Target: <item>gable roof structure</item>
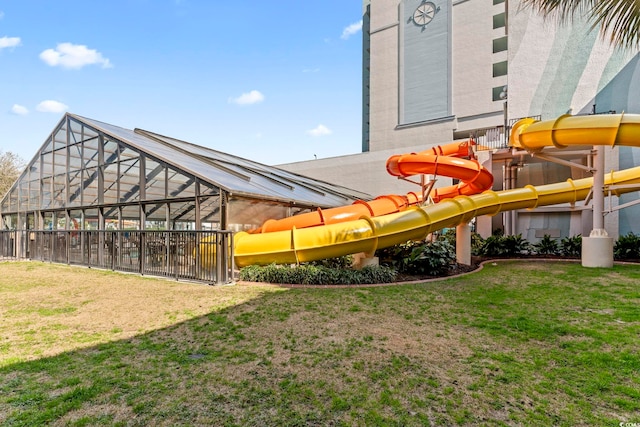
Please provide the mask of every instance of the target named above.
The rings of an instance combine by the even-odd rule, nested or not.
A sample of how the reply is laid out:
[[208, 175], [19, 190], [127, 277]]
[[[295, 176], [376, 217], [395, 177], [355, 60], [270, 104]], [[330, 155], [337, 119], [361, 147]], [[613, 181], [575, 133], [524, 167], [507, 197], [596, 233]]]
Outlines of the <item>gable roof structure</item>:
[[[273, 202], [303, 208], [324, 208], [345, 205], [359, 199], [371, 199], [368, 194], [266, 165], [188, 142], [142, 129], [129, 129], [70, 113], [66, 113], [9, 191], [0, 202], [0, 214], [90, 207], [134, 203], [151, 203], [155, 200], [168, 200], [185, 199], [196, 195], [196, 182], [205, 189], [201, 194], [216, 194], [223, 192], [230, 197]], [[151, 181], [160, 181], [159, 189], [151, 189]], [[102, 196], [116, 188], [116, 197]]]
[[299, 204], [326, 207], [338, 206], [359, 199], [371, 199], [370, 195], [362, 192], [304, 176], [195, 144], [141, 129], [131, 130], [69, 113], [67, 115], [136, 148], [173, 166], [184, 170], [234, 195], [246, 197], [292, 202]]

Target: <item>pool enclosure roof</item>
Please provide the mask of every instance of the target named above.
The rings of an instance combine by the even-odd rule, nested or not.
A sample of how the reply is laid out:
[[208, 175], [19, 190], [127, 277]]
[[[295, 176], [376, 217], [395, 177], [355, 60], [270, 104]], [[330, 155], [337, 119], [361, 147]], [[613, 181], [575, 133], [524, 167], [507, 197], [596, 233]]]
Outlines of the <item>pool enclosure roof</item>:
[[277, 168], [177, 139], [141, 129], [130, 130], [95, 120], [68, 113], [67, 115], [87, 125], [105, 133], [141, 151], [151, 155], [166, 163], [190, 173], [234, 195], [275, 200], [324, 207], [340, 205], [353, 200], [370, 198], [370, 195], [323, 181], [288, 172]]
[[[127, 149], [134, 150], [174, 169], [196, 177], [203, 182], [216, 187], [231, 196], [280, 202], [292, 205], [311, 207], [329, 207], [349, 204], [358, 199], [369, 199], [371, 195], [323, 181], [311, 178], [212, 149], [142, 129], [132, 130], [70, 113], [66, 113], [42, 147], [29, 164], [22, 176], [27, 174], [32, 164], [38, 161], [40, 154], [58, 150], [72, 143], [81, 128], [84, 135], [76, 139], [87, 139], [86, 132], [95, 132], [95, 135], [102, 134], [118, 142]], [[3, 211], [7, 211], [7, 199], [16, 188], [20, 177], [14, 186], [0, 203]], [[65, 132], [67, 137], [61, 138], [56, 136]], [[68, 143], [59, 140], [66, 139]]]

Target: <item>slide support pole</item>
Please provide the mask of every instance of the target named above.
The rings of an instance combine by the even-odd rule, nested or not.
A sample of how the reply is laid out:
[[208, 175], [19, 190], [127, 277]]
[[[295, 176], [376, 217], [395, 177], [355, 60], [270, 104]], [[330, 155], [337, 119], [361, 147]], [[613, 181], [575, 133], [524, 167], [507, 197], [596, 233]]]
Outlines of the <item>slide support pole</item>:
[[605, 146], [596, 146], [596, 153], [594, 163], [595, 169], [593, 183], [593, 228], [590, 233], [589, 237], [583, 237], [582, 242], [582, 266], [587, 267], [596, 267], [611, 268], [613, 265], [613, 238], [609, 237], [607, 232], [604, 227], [604, 190]]
[[459, 224], [456, 228], [456, 261], [460, 264], [467, 265], [471, 265], [471, 228], [468, 222], [467, 223]]

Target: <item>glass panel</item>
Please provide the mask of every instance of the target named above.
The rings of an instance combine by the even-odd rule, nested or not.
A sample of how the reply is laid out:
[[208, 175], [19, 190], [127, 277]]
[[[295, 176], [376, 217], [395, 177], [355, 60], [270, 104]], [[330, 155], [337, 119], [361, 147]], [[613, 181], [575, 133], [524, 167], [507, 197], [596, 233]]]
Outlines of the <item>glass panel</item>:
[[7, 211], [11, 210], [9, 208], [10, 198], [7, 197], [2, 200], [1, 209], [3, 211]]
[[145, 229], [152, 230], [163, 230], [167, 229], [166, 221], [167, 205], [165, 204], [153, 204], [145, 206], [146, 212], [146, 216]]
[[17, 214], [14, 214], [10, 215], [4, 215], [3, 217], [5, 228], [11, 230], [15, 230], [17, 227]]
[[34, 210], [40, 210], [39, 198], [40, 180], [35, 180], [30, 182], [29, 189], [29, 208], [27, 209]]
[[118, 202], [118, 163], [108, 163], [103, 167], [104, 183], [104, 197], [103, 202], [106, 204], [110, 204]]
[[99, 142], [97, 138], [92, 140], [84, 142], [84, 153], [83, 151], [84, 166], [88, 168], [98, 167], [98, 146]]
[[53, 163], [54, 161], [53, 170], [54, 176], [53, 199], [53, 206], [51, 207], [58, 208], [65, 207], [66, 199], [66, 193], [65, 195], [67, 170], [66, 159], [66, 150], [58, 150], [53, 153]]
[[171, 203], [170, 216], [173, 228], [182, 229], [186, 226], [177, 226], [177, 224], [182, 223], [195, 223], [195, 205], [194, 201], [184, 201], [186, 202], [175, 203]]
[[51, 191], [51, 186], [53, 179], [52, 177], [45, 177], [42, 181], [42, 201], [41, 205], [43, 209], [51, 208], [53, 203]]
[[66, 126], [64, 123], [59, 130], [54, 134], [54, 145], [53, 149], [55, 150], [66, 147], [67, 139], [66, 130]]
[[69, 154], [68, 152], [69, 160], [69, 170], [77, 170], [81, 169], [82, 165], [82, 155], [81, 151], [82, 147], [82, 144], [76, 144], [69, 147]]
[[31, 164], [29, 167], [30, 174], [30, 180], [34, 180], [39, 178], [40, 168], [40, 159], [38, 156]]
[[83, 185], [82, 194], [82, 202], [84, 206], [90, 205], [94, 205], [99, 203], [98, 183], [98, 170], [95, 166], [94, 168], [90, 168], [83, 171], [84, 180]]
[[82, 171], [77, 170], [69, 172], [69, 206], [80, 206], [82, 202], [82, 197], [81, 199], [82, 191]]
[[110, 230], [115, 230], [119, 229], [119, 209], [116, 207], [111, 207], [109, 208], [104, 208], [103, 213], [104, 218], [105, 222], [105, 229]]
[[53, 173], [53, 169], [52, 165], [53, 159], [53, 154], [51, 153], [47, 153], [42, 156], [42, 172], [44, 176], [51, 176]]
[[220, 229], [220, 199], [219, 195], [214, 197], [200, 197], [200, 207], [201, 229], [207, 229], [205, 230], [216, 229]]
[[504, 90], [505, 86], [498, 86], [500, 87], [496, 87], [492, 88], [492, 99], [493, 101], [497, 101], [504, 100], [505, 99], [503, 94], [506, 92]]
[[138, 205], [132, 206], [126, 206], [122, 208], [122, 229], [133, 229], [137, 230], [140, 229], [140, 209]]
[[145, 197], [149, 200], [165, 199], [165, 168], [159, 163], [148, 158], [147, 158], [145, 162], [146, 169], [145, 178], [146, 176]]
[[508, 38], [509, 37], [506, 36], [493, 40], [493, 53], [501, 52], [502, 51], [506, 51], [508, 48]]
[[65, 150], [60, 150], [55, 152], [53, 156], [54, 164], [54, 174], [57, 175], [67, 173], [66, 156]]
[[27, 214], [27, 221], [26, 226], [27, 224], [27, 229], [31, 230], [36, 229], [35, 222], [35, 214], [32, 212]]
[[203, 195], [219, 195], [220, 193], [220, 189], [212, 184], [201, 181], [200, 182], [200, 194]]
[[170, 168], [168, 172], [167, 191], [169, 198], [182, 197], [195, 197], [195, 178], [193, 177], [186, 176]]
[[52, 230], [53, 228], [53, 213], [51, 212], [45, 212], [43, 215], [43, 219], [44, 223], [43, 223], [45, 231], [46, 230]]
[[66, 174], [65, 173], [54, 176], [53, 199], [53, 208], [61, 208], [65, 207], [65, 198], [66, 178]]
[[18, 183], [18, 204], [19, 202], [18, 209], [20, 211], [24, 211], [28, 210], [29, 187], [29, 182], [20, 180]]
[[43, 153], [47, 153], [52, 151], [53, 149], [53, 144], [51, 140], [52, 139], [47, 139], [45, 144], [41, 152]]
[[120, 147], [121, 151], [120, 158], [123, 161], [128, 160], [135, 159], [139, 158], [139, 153], [125, 146]]
[[506, 21], [506, 15], [504, 12], [493, 16], [493, 28], [495, 29], [503, 27], [505, 27]]
[[99, 220], [98, 209], [86, 209], [84, 212], [84, 229], [95, 230], [99, 228]]
[[133, 159], [125, 162], [121, 162], [120, 167], [120, 202], [135, 201], [139, 200], [140, 192], [139, 194], [140, 172], [139, 159]]
[[114, 163], [118, 161], [119, 145], [117, 141], [106, 139], [103, 146], [104, 154], [104, 160], [105, 164], [108, 163]]
[[261, 226], [267, 219], [278, 219], [286, 217], [288, 213], [288, 207], [284, 205], [255, 200], [241, 199], [233, 199], [229, 201], [228, 214], [230, 222], [228, 228], [235, 231], [239, 231], [257, 228]]
[[508, 70], [507, 61], [501, 61], [503, 62], [495, 63], [493, 65], [493, 77], [496, 77], [506, 75]]
[[18, 209], [18, 190], [19, 189], [15, 188], [10, 191], [9, 196], [9, 202], [10, 206], [9, 210], [12, 211], [17, 211]]

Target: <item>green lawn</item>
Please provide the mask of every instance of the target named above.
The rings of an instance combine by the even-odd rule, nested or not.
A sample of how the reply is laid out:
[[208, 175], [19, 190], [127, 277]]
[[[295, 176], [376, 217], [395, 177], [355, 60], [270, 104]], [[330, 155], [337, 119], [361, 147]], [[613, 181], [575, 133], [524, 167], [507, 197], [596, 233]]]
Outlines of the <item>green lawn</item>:
[[578, 263], [513, 261], [487, 264], [482, 271], [465, 276], [420, 284], [369, 288], [323, 289], [283, 289], [267, 285], [210, 287], [38, 263], [0, 263], [0, 424], [9, 426], [60, 425], [346, 425], [549, 425], [566, 426], [640, 423], [640, 265], [618, 265], [611, 269], [584, 269]]

